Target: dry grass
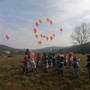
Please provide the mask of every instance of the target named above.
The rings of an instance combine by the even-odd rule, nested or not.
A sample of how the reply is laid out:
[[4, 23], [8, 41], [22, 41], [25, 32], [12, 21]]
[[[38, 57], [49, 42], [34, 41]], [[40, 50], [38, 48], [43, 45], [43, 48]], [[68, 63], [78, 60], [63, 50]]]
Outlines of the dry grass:
[[22, 64], [23, 56], [15, 56], [8, 58], [4, 56], [0, 56], [0, 90], [90, 90], [90, 82], [87, 81], [88, 77], [87, 72], [85, 67], [86, 63], [86, 55], [79, 55], [77, 56], [81, 58], [81, 66], [80, 75], [82, 75], [78, 78], [75, 77], [73, 70], [73, 68], [70, 69], [69, 67], [65, 67], [65, 71], [63, 76], [59, 75], [55, 69], [53, 68], [49, 70], [49, 73], [44, 73], [42, 68], [38, 68], [37, 72], [31, 73], [28, 75], [23, 75], [22, 72]]

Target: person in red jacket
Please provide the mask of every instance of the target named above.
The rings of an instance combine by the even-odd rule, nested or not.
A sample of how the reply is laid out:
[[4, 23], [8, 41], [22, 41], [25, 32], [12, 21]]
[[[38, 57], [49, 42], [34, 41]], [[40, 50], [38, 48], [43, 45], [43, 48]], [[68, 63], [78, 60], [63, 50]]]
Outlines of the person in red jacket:
[[24, 74], [28, 74], [29, 72], [30, 65], [30, 61], [29, 61], [28, 57], [25, 57], [23, 61], [23, 68]]
[[73, 61], [73, 54], [72, 51], [69, 55], [68, 60], [70, 68], [71, 67], [73, 63], [74, 59]]

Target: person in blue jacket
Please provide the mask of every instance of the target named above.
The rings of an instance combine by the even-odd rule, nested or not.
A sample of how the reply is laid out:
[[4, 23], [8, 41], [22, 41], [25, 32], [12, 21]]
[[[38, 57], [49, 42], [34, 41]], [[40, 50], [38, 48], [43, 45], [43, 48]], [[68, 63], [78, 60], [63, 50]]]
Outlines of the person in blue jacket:
[[74, 60], [73, 63], [73, 67], [75, 71], [76, 76], [80, 76], [80, 72], [79, 74], [80, 70], [80, 63], [78, 59], [79, 58], [74, 57], [73, 60]]
[[86, 67], [89, 75], [89, 81], [90, 79], [90, 55], [88, 55], [87, 58], [87, 63]]

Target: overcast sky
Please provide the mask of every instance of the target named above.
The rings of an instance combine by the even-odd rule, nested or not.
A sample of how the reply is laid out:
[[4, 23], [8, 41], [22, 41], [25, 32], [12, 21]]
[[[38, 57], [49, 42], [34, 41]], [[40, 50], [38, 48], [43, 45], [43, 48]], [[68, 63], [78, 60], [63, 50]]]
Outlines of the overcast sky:
[[[72, 43], [70, 37], [71, 34], [76, 26], [80, 25], [83, 22], [90, 22], [90, 0], [0, 0], [0, 44], [2, 44], [15, 48], [26, 48], [33, 49], [46, 47], [51, 46], [67, 46], [72, 45]], [[38, 30], [38, 34], [40, 34], [49, 35], [54, 33], [57, 36], [51, 41], [47, 41], [44, 39], [40, 38], [36, 39], [34, 35], [33, 29], [36, 28], [35, 23], [37, 20], [42, 19], [43, 21], [43, 23], [39, 25]], [[46, 18], [50, 18], [53, 22], [53, 24], [51, 25], [46, 22]], [[5, 35], [9, 35], [10, 37], [9, 41], [5, 39]], [[40, 40], [42, 41], [42, 45], [38, 45], [38, 41]], [[60, 32], [60, 28], [63, 28], [63, 32]]]

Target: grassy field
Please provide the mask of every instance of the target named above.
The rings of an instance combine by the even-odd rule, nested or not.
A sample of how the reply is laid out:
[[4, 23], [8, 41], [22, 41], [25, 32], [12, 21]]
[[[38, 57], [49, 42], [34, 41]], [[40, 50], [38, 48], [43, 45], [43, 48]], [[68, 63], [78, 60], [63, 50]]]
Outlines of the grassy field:
[[9, 58], [5, 56], [0, 56], [0, 90], [90, 90], [90, 82], [86, 80], [88, 80], [88, 75], [85, 67], [86, 63], [86, 55], [79, 55], [77, 56], [81, 58], [80, 78], [76, 78], [73, 71], [74, 71], [73, 68], [65, 67], [64, 75], [63, 76], [58, 74], [58, 72], [53, 68], [52, 67], [49, 71], [49, 73], [44, 73], [42, 68], [38, 68], [36, 72], [33, 72], [28, 75], [23, 75], [22, 68], [22, 61], [24, 56], [19, 55], [15, 56]]

